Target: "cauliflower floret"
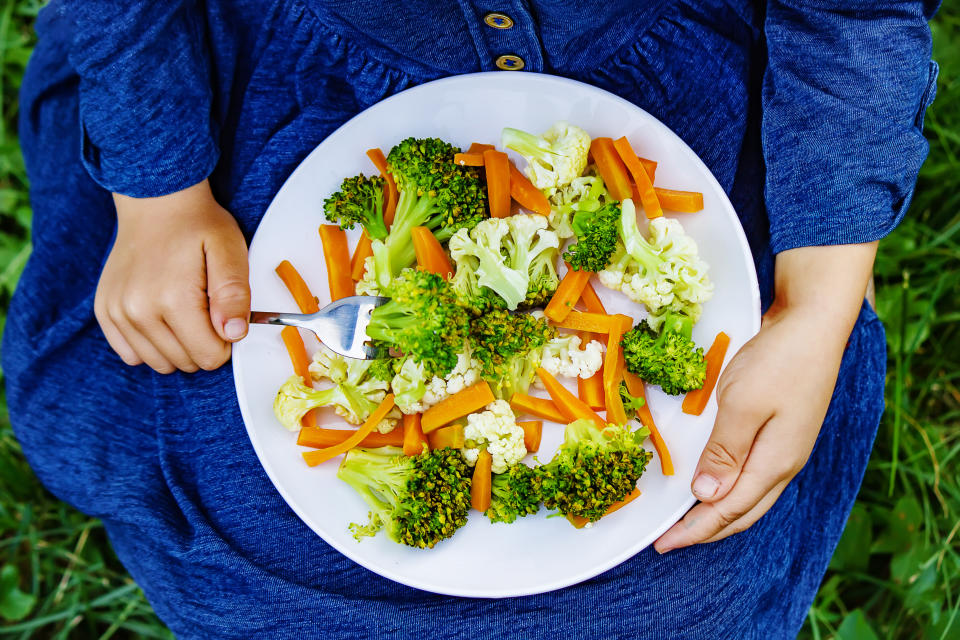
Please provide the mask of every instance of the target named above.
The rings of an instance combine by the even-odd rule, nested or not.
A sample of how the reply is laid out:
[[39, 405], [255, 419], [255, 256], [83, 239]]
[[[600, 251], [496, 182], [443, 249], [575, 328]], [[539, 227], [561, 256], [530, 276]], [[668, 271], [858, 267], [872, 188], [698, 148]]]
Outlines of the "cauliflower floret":
[[[548, 342], [543, 349], [541, 366], [549, 373], [554, 376], [586, 378], [592, 377], [601, 367], [603, 360], [603, 346], [599, 341], [593, 340], [586, 344], [581, 351], [581, 338], [575, 334], [559, 335]], [[536, 383], [537, 388], [544, 388], [538, 377]]]
[[374, 257], [369, 255], [364, 261], [364, 273], [362, 278], [356, 285], [356, 295], [362, 295], [377, 296], [381, 295], [381, 289], [377, 279], [377, 276]]
[[522, 428], [516, 424], [516, 419], [508, 402], [504, 400], [498, 400], [486, 406], [483, 412], [471, 414], [467, 417], [467, 424], [464, 431], [465, 445], [463, 452], [465, 458], [471, 466], [475, 465], [481, 448], [485, 448], [492, 456], [492, 473], [504, 473], [511, 466], [520, 462], [527, 452], [524, 442], [524, 433]]
[[436, 376], [424, 382], [424, 368], [410, 359], [406, 359], [391, 383], [397, 406], [402, 413], [407, 414], [421, 413], [451, 395], [479, 381], [480, 363], [471, 356], [469, 349], [458, 354], [456, 367], [444, 378]]
[[602, 179], [597, 173], [595, 165], [589, 165], [584, 176], [576, 178], [569, 184], [557, 190], [549, 196], [551, 211], [548, 219], [550, 228], [562, 239], [573, 237], [575, 233], [572, 226], [573, 215], [578, 211], [597, 211], [613, 200], [606, 188]]
[[580, 177], [586, 167], [591, 141], [590, 136], [582, 129], [563, 121], [558, 121], [539, 137], [516, 129], [505, 128], [502, 133], [502, 141], [504, 146], [520, 153], [527, 161], [525, 172], [535, 186], [550, 195], [557, 189], [569, 184], [576, 178]]
[[[376, 408], [386, 395], [389, 383], [370, 374], [371, 360], [360, 360], [344, 357], [322, 345], [314, 353], [309, 369], [311, 379], [315, 382], [330, 381], [337, 392], [328, 404], [332, 406], [336, 414], [342, 417], [350, 424], [362, 424]], [[377, 428], [384, 429], [388, 432], [395, 426], [397, 415], [394, 419], [392, 425], [386, 424], [390, 418], [389, 414]]]

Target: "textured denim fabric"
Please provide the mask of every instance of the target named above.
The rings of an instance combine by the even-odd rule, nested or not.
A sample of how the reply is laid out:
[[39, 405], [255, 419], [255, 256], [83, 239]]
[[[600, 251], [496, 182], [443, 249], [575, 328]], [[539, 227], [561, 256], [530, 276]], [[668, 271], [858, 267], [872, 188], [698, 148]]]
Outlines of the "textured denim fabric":
[[[859, 486], [883, 406], [884, 336], [877, 317], [865, 307], [850, 339], [830, 408], [811, 460], [766, 516], [748, 531], [719, 542], [658, 556], [651, 548], [591, 581], [553, 593], [498, 601], [438, 597], [379, 578], [330, 549], [290, 511], [263, 472], [244, 432], [229, 369], [167, 376], [125, 366], [109, 349], [92, 315], [94, 289], [116, 227], [109, 188], [136, 196], [168, 193], [209, 175], [215, 192], [250, 238], [277, 188], [313, 147], [348, 118], [396, 91], [449, 74], [495, 69], [494, 59], [505, 52], [524, 56], [530, 71], [561, 74], [616, 92], [666, 122], [702, 157], [733, 200], [756, 259], [765, 309], [772, 299], [773, 253], [788, 247], [871, 239], [890, 231], [905, 207], [925, 151], [918, 130], [932, 93], [927, 20], [934, 5], [906, 2], [889, 9], [865, 1], [840, 10], [825, 2], [795, 4], [771, 2], [764, 13], [748, 2], [606, 2], [569, 4], [554, 0], [504, 2], [234, 1], [131, 3], [108, 0], [57, 0], [40, 15], [40, 42], [23, 83], [21, 134], [32, 190], [35, 248], [12, 303], [2, 350], [14, 430], [40, 480], [58, 496], [102, 520], [119, 555], [164, 621], [182, 638], [462, 638], [786, 638], [794, 636], [819, 585]], [[507, 12], [517, 22], [513, 30], [496, 31], [481, 23], [488, 10]], [[91, 372], [66, 386], [64, 372]], [[63, 442], [63, 424], [71, 425], [70, 444]]]

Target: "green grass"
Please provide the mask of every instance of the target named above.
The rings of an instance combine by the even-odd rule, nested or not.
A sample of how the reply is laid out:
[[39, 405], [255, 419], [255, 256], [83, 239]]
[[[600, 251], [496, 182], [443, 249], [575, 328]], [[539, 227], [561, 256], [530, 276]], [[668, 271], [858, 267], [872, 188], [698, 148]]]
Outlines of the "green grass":
[[[905, 221], [881, 246], [877, 267], [877, 309], [887, 325], [889, 349], [886, 412], [858, 502], [800, 637], [854, 640], [877, 638], [941, 639], [960, 638], [960, 493], [956, 470], [960, 461], [960, 186], [960, 8], [944, 6], [934, 24], [935, 58], [942, 64], [938, 99], [927, 115], [926, 130], [932, 153], [922, 171], [914, 203]], [[37, 483], [12, 434], [0, 385], [0, 636], [14, 638], [169, 638], [169, 634], [113, 554], [100, 523], [59, 502]], [[12, 289], [29, 253], [30, 216], [25, 175], [16, 137], [17, 90], [33, 41], [31, 28], [40, 0], [2, 0], [0, 7], [0, 283], [0, 331]]]

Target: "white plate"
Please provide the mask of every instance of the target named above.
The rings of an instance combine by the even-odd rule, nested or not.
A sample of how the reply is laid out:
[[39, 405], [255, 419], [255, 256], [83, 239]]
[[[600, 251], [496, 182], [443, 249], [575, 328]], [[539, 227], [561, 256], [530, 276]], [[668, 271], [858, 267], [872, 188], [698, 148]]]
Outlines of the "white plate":
[[[652, 116], [619, 97], [588, 85], [547, 75], [495, 72], [453, 77], [418, 86], [384, 100], [350, 120], [316, 147], [285, 183], [266, 212], [249, 249], [253, 309], [296, 311], [296, 306], [273, 270], [283, 258], [293, 262], [323, 306], [329, 295], [318, 229], [323, 220], [322, 203], [348, 175], [377, 173], [363, 152], [375, 146], [387, 151], [405, 137], [440, 137], [465, 148], [473, 141], [497, 143], [505, 125], [539, 133], [561, 118], [586, 129], [592, 136], [627, 136], [639, 155], [657, 160], [656, 185], [704, 193], [704, 211], [679, 216], [710, 268], [716, 290], [694, 331], [695, 340], [706, 348], [721, 329], [732, 338], [727, 360], [759, 329], [759, 290], [750, 251], [733, 207], [708, 169], [682, 140]], [[576, 530], [563, 518], [546, 518], [546, 510], [508, 525], [491, 523], [473, 511], [465, 528], [430, 551], [396, 545], [383, 534], [357, 542], [347, 528], [350, 522], [365, 522], [368, 508], [351, 487], [336, 479], [337, 461], [310, 468], [302, 460], [295, 435], [279, 425], [271, 410], [275, 392], [292, 372], [277, 327], [253, 326], [248, 337], [233, 348], [233, 364], [239, 404], [251, 442], [266, 472], [284, 499], [306, 524], [341, 553], [378, 574], [413, 587], [444, 594], [480, 597], [520, 596], [553, 590], [583, 581], [621, 563], [651, 543], [695, 503], [689, 487], [694, 467], [708, 438], [716, 412], [715, 398], [699, 418], [681, 413], [681, 398], [667, 396], [654, 387], [648, 391], [649, 406], [674, 458], [675, 476], [663, 477], [656, 455], [639, 481], [642, 497], [588, 529]], [[639, 318], [644, 313], [625, 297], [596, 285], [607, 310]], [[539, 459], [547, 461], [562, 439], [562, 426], [545, 422]], [[348, 233], [352, 248], [360, 230]]]

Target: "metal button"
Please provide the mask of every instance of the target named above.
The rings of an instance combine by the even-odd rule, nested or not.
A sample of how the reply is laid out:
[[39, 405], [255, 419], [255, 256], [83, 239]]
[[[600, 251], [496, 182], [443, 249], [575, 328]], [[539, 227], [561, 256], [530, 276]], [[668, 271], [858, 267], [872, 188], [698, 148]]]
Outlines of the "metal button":
[[514, 21], [506, 15], [501, 13], [489, 13], [484, 18], [484, 22], [489, 26], [499, 29], [509, 29], [513, 27]]
[[516, 55], [506, 54], [498, 57], [495, 62], [496, 66], [502, 70], [512, 71], [521, 70], [525, 67], [525, 63], [523, 59]]

